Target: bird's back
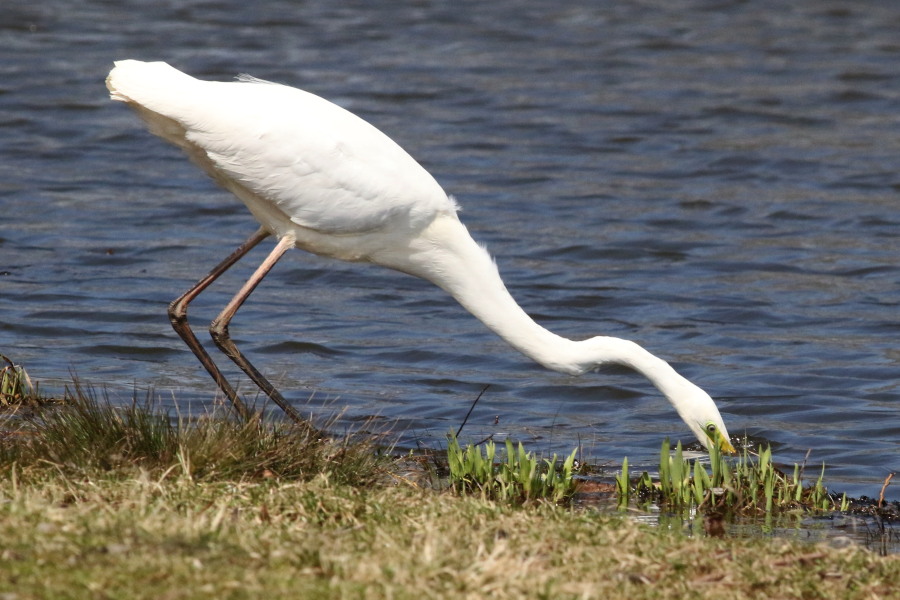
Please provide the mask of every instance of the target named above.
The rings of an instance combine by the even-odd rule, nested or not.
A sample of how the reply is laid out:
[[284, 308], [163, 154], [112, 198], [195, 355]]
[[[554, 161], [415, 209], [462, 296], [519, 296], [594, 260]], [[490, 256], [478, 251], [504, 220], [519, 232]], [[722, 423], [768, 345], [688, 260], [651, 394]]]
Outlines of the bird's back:
[[430, 174], [386, 135], [355, 115], [315, 95], [290, 87], [248, 78], [232, 82], [208, 82], [195, 79], [166, 64], [127, 60], [117, 62], [106, 81], [112, 98], [131, 104], [148, 124], [152, 132], [185, 149], [192, 159], [224, 186], [238, 195], [264, 224], [275, 231], [291, 223], [323, 234], [354, 234], [424, 227], [439, 214], [454, 214], [456, 206]]

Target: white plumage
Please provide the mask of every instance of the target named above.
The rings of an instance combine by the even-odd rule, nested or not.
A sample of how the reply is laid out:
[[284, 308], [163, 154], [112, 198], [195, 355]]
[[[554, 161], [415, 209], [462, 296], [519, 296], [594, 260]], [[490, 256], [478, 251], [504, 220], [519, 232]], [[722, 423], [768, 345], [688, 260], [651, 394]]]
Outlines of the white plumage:
[[227, 336], [228, 321], [270, 268], [290, 246], [343, 260], [371, 262], [427, 279], [451, 294], [458, 302], [519, 351], [550, 369], [577, 375], [614, 362], [640, 371], [667, 397], [704, 446], [713, 442], [726, 451], [734, 451], [717, 408], [705, 392], [675, 372], [670, 365], [632, 342], [608, 336], [574, 341], [555, 335], [534, 322], [510, 297], [489, 254], [473, 240], [457, 217], [457, 206], [430, 174], [389, 137], [355, 115], [319, 97], [297, 89], [244, 76], [233, 82], [204, 82], [191, 77], [166, 64], [119, 60], [106, 81], [112, 97], [135, 108], [153, 133], [184, 149], [194, 162], [245, 203], [261, 225], [260, 231], [169, 308], [173, 324], [239, 410], [246, 415], [246, 409], [192, 333], [186, 322], [186, 305], [219, 275], [268, 234], [280, 240], [269, 257], [210, 328], [218, 345], [268, 394], [294, 418], [299, 416], [274, 388], [239, 352]]

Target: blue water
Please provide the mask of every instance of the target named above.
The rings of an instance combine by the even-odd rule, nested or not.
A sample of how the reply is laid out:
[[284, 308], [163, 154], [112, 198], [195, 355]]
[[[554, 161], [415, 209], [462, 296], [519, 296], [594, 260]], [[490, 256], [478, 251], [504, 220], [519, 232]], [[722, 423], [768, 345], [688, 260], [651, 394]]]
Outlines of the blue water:
[[[341, 104], [371, 121], [409, 150], [463, 206], [462, 219], [495, 256], [512, 294], [541, 323], [570, 338], [606, 334], [633, 339], [671, 362], [716, 398], [731, 433], [773, 445], [778, 461], [827, 464], [827, 481], [834, 490], [876, 496], [887, 473], [899, 470], [900, 173], [900, 7], [889, 3], [745, 2], [389, 3], [187, 1], [157, 2], [6, 2], [0, 26], [0, 351], [24, 365], [46, 391], [60, 391], [73, 374], [123, 401], [149, 388], [179, 410], [203, 410], [216, 400], [213, 383], [170, 328], [165, 306], [251, 233], [256, 224], [238, 201], [218, 189], [174, 149], [148, 134], [130, 110], [108, 100], [103, 81], [114, 59], [164, 60], [203, 79], [228, 79], [243, 72], [305, 88]], [[374, 416], [404, 446], [440, 446], [484, 386], [490, 385], [466, 426], [464, 438], [515, 436], [537, 450], [565, 452], [580, 443], [593, 463], [653, 465], [664, 436], [691, 442], [691, 435], [669, 405], [644, 380], [622, 370], [574, 378], [543, 370], [515, 353], [438, 289], [399, 273], [316, 258], [297, 251], [285, 258], [236, 317], [231, 330], [241, 347], [301, 409], [323, 417], [340, 412], [338, 430]], [[201, 332], [269, 249], [266, 243], [196, 301], [190, 314]]]

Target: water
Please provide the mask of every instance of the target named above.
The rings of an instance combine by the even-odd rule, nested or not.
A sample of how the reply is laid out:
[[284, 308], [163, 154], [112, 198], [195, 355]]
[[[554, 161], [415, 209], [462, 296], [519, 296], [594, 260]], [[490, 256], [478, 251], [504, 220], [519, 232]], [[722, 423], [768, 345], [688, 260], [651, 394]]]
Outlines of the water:
[[[886, 475], [899, 469], [900, 402], [898, 337], [900, 96], [900, 8], [886, 3], [771, 2], [515, 3], [399, 3], [267, 2], [70, 2], [6, 3], [0, 27], [0, 351], [26, 366], [47, 391], [60, 390], [72, 372], [124, 401], [150, 387], [181, 410], [201, 410], [213, 401], [213, 383], [170, 329], [164, 307], [256, 228], [242, 204], [217, 189], [174, 149], [147, 134], [131, 111], [108, 100], [103, 80], [115, 58], [161, 59], [200, 77], [225, 80], [241, 72], [306, 88], [351, 109], [386, 131], [422, 162], [463, 206], [462, 219], [495, 256], [513, 294], [538, 321], [570, 338], [604, 334], [634, 339], [665, 358], [716, 397], [730, 431], [772, 444], [779, 461], [827, 464], [827, 483], [847, 494], [876, 496]], [[543, 370], [508, 348], [443, 293], [423, 282], [378, 268], [338, 263], [294, 252], [281, 263], [240, 312], [231, 329], [239, 344], [297, 405], [322, 415], [343, 411], [342, 427], [375, 415], [407, 445], [440, 445], [445, 432], [458, 426], [479, 390], [491, 384], [465, 428], [469, 438], [512, 435], [538, 450], [564, 452], [581, 442], [593, 461], [652, 466], [662, 437], [691, 438], [671, 407], [641, 378], [618, 371], [576, 379]], [[260, 249], [192, 305], [195, 324], [213, 318], [269, 247]]]

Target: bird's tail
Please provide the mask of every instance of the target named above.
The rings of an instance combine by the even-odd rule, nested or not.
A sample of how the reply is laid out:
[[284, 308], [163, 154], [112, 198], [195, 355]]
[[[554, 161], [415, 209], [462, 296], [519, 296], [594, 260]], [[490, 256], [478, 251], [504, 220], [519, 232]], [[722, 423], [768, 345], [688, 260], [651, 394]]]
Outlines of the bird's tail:
[[204, 152], [188, 142], [186, 133], [185, 116], [198, 114], [197, 92], [201, 82], [163, 62], [144, 62], [133, 60], [116, 61], [106, 80], [111, 99], [124, 102], [131, 106], [145, 122], [152, 133], [185, 150], [193, 160], [208, 170], [207, 160]]
[[164, 112], [164, 107], [156, 106], [166, 98], [172, 97], [172, 90], [188, 85], [197, 80], [163, 62], [145, 62], [134, 60], [123, 60], [114, 62], [114, 67], [109, 74], [106, 81], [112, 99], [139, 105], [158, 112]]

